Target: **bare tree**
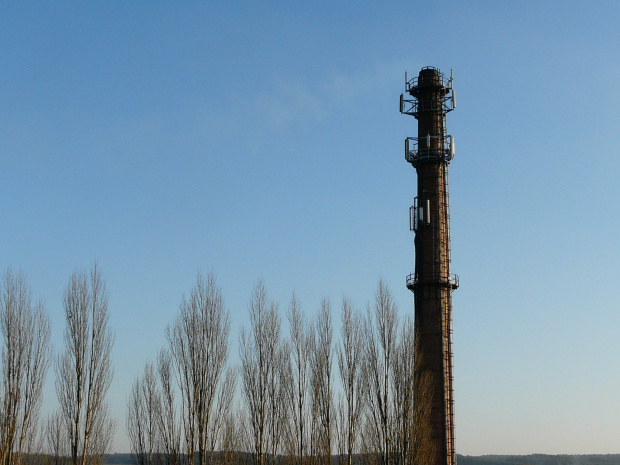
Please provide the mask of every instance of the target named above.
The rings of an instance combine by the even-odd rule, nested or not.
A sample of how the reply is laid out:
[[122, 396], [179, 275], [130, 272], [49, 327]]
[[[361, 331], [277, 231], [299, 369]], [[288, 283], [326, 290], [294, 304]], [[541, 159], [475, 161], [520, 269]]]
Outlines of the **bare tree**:
[[320, 311], [315, 322], [315, 336], [311, 363], [312, 375], [311, 379], [315, 417], [316, 449], [320, 462], [330, 465], [332, 450], [332, 429], [333, 425], [332, 410], [332, 378], [331, 374], [333, 355], [332, 345], [333, 331], [331, 320], [331, 305], [328, 299], [322, 299]]
[[366, 411], [366, 415], [363, 416], [361, 420], [361, 430], [359, 450], [360, 450], [360, 463], [364, 465], [377, 465], [380, 461], [382, 446], [380, 442], [380, 435], [377, 430], [376, 425], [371, 416]]
[[230, 404], [234, 390], [234, 376], [225, 373], [229, 350], [228, 340], [230, 324], [229, 312], [226, 310], [221, 290], [217, 285], [215, 276], [212, 272], [204, 279], [200, 273], [188, 300], [183, 298], [179, 315], [173, 326], [168, 328], [167, 336], [177, 372], [181, 394], [183, 412], [186, 447], [189, 463], [193, 463], [196, 448], [200, 465], [211, 463], [217, 439], [223, 425], [224, 413]]
[[148, 362], [142, 375], [135, 380], [127, 402], [127, 431], [134, 460], [138, 465], [162, 464], [167, 465], [179, 465], [181, 461], [180, 450], [181, 437], [173, 384], [173, 362], [169, 352], [162, 348], [158, 355], [156, 368], [152, 363]]
[[363, 404], [363, 384], [361, 375], [362, 361], [364, 351], [362, 335], [362, 322], [360, 316], [353, 311], [351, 303], [343, 297], [342, 311], [341, 343], [338, 347], [338, 366], [343, 388], [343, 398], [339, 406], [339, 427], [340, 431], [339, 438], [341, 455], [346, 455], [346, 465], [352, 465], [354, 452], [358, 438], [358, 433]]
[[159, 426], [158, 422], [161, 401], [158, 390], [156, 374], [153, 366], [150, 362], [145, 365], [144, 373], [135, 380], [127, 402], [127, 412], [126, 425], [133, 457], [137, 465], [150, 465], [154, 463], [154, 456], [160, 452], [159, 437]]
[[[281, 395], [279, 379], [282, 372], [282, 361], [286, 358], [282, 348], [280, 333], [281, 324], [277, 306], [273, 301], [269, 301], [264, 284], [260, 280], [256, 286], [249, 305], [251, 327], [249, 334], [242, 328], [240, 335], [240, 349], [242, 384], [242, 392], [248, 419], [249, 440], [255, 463], [261, 465], [267, 464], [268, 456], [270, 451], [274, 460], [281, 437], [278, 423], [283, 416], [279, 411], [285, 402]], [[282, 399], [279, 406], [273, 403], [278, 399]]]
[[108, 453], [111, 445], [116, 425], [115, 421], [110, 414], [108, 404], [103, 404], [101, 411], [102, 415], [97, 420], [93, 428], [93, 432], [89, 447], [90, 451], [90, 456], [85, 459], [95, 465], [103, 465], [105, 462], [105, 457]]
[[398, 342], [395, 349], [394, 358], [393, 381], [395, 401], [395, 416], [394, 420], [395, 426], [395, 455], [398, 460], [399, 465], [413, 465], [413, 445], [414, 441], [413, 434], [414, 394], [414, 325], [411, 317], [407, 317], [402, 325]]
[[244, 447], [243, 440], [243, 429], [241, 422], [240, 412], [236, 409], [231, 408], [226, 412], [222, 434], [222, 452], [221, 460], [218, 461], [218, 464], [227, 465], [239, 464], [243, 463], [241, 457], [242, 451]]
[[43, 386], [50, 360], [50, 332], [49, 321], [42, 303], [32, 304], [31, 292], [22, 273], [15, 275], [9, 270], [5, 275], [0, 291], [0, 307], [1, 367], [3, 379], [0, 388], [0, 458], [2, 465], [20, 464], [24, 452], [36, 453], [38, 429], [38, 417], [41, 403]]
[[385, 283], [381, 280], [376, 291], [374, 310], [372, 315], [369, 308], [366, 324], [366, 344], [364, 370], [364, 378], [367, 385], [366, 393], [369, 419], [371, 423], [368, 427], [375, 433], [381, 462], [385, 465], [389, 465], [392, 443], [391, 430], [393, 426], [393, 389], [391, 381], [391, 375], [397, 332], [397, 309], [390, 292]]
[[57, 409], [48, 418], [45, 427], [45, 441], [47, 445], [47, 451], [51, 459], [51, 463], [54, 465], [64, 465], [66, 462], [66, 458], [69, 454], [68, 444], [65, 440], [65, 434], [66, 430], [63, 417]]
[[113, 337], [109, 324], [107, 291], [99, 270], [96, 264], [88, 275], [84, 272], [74, 272], [65, 291], [63, 300], [66, 324], [64, 337], [65, 351], [60, 356], [56, 364], [56, 390], [59, 401], [65, 440], [70, 446], [70, 457], [73, 465], [85, 465], [89, 463], [101, 463], [102, 458], [109, 448], [114, 430], [114, 423], [110, 416], [105, 398], [111, 383], [113, 375], [110, 356], [113, 344]]
[[145, 417], [147, 416], [142, 386], [143, 377], [138, 377], [134, 382], [127, 403], [127, 413], [126, 424], [127, 432], [130, 442], [130, 448], [134, 462], [138, 465], [145, 465], [149, 464], [150, 448], [148, 437], [148, 428], [145, 422]]
[[309, 379], [309, 363], [311, 354], [308, 333], [310, 329], [304, 318], [297, 296], [293, 293], [287, 313], [291, 344], [292, 367], [291, 371], [289, 397], [291, 403], [292, 437], [293, 448], [299, 464], [303, 463], [306, 455], [309, 441], [309, 403], [308, 399]]
[[211, 454], [216, 450], [216, 446], [221, 451], [227, 451], [227, 445], [225, 441], [226, 437], [226, 429], [228, 416], [232, 408], [232, 403], [235, 395], [237, 371], [235, 368], [227, 367], [220, 389], [218, 390], [216, 404], [218, 408], [213, 412], [214, 417], [210, 431], [208, 447]]
[[158, 353], [157, 364], [157, 370], [159, 382], [160, 396], [160, 400], [157, 420], [160, 443], [160, 451], [164, 465], [179, 465], [181, 460], [180, 451], [181, 437], [180, 435], [181, 429], [178, 423], [175, 400], [175, 393], [173, 385], [173, 361], [169, 352], [163, 349]]

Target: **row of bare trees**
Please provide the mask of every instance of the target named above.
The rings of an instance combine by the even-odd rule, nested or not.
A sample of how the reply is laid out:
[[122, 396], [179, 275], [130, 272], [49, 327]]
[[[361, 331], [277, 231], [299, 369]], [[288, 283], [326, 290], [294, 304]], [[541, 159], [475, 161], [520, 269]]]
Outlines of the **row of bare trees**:
[[133, 453], [138, 465], [238, 463], [249, 459], [257, 465], [286, 462], [313, 465], [331, 465], [335, 455], [343, 465], [352, 465], [362, 459], [372, 463], [403, 465], [411, 464], [415, 441], [412, 425], [414, 405], [413, 392], [413, 325], [410, 317], [400, 321], [392, 295], [383, 281], [378, 282], [374, 304], [369, 304], [366, 313], [356, 310], [350, 300], [343, 298], [340, 311], [339, 333], [335, 338], [332, 306], [329, 300], [323, 299], [315, 318], [307, 319], [294, 292], [285, 314], [288, 322], [287, 334], [283, 333], [282, 319], [277, 302], [270, 298], [262, 280], [257, 283], [249, 302], [249, 326], [241, 329], [239, 337], [239, 358], [236, 367], [230, 360], [230, 317], [214, 274], [205, 277], [199, 276], [188, 297], [183, 298], [178, 316], [167, 330], [167, 346], [160, 352], [155, 365], [147, 363], [144, 372], [136, 380], [128, 399], [127, 428]]
[[110, 416], [105, 398], [113, 376], [110, 357], [113, 343], [113, 336], [109, 327], [107, 290], [99, 270], [95, 264], [90, 272], [74, 272], [62, 298], [65, 315], [64, 348], [56, 359], [55, 367], [58, 408], [44, 423], [39, 418], [44, 382], [53, 357], [50, 342], [50, 322], [44, 306], [41, 302], [33, 303], [30, 289], [23, 274], [7, 271], [0, 287], [0, 333], [2, 349], [0, 362], [3, 376], [0, 392], [0, 453], [1, 465], [18, 465], [38, 460], [44, 452], [58, 464], [86, 465], [101, 463], [110, 445], [115, 425]]

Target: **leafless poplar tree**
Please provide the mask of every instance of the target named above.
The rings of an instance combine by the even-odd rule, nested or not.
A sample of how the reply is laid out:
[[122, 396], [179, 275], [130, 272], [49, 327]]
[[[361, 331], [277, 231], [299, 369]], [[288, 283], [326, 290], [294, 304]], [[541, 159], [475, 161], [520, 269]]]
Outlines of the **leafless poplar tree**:
[[127, 402], [127, 431], [134, 460], [139, 465], [161, 464], [166, 465], [179, 465], [181, 460], [180, 451], [180, 445], [181, 437], [173, 384], [173, 362], [169, 352], [162, 348], [158, 355], [156, 368], [150, 362], [146, 364], [144, 373], [135, 380]]
[[275, 461], [278, 455], [283, 452], [283, 442], [286, 436], [289, 435], [289, 429], [290, 405], [287, 401], [290, 390], [290, 383], [292, 372], [290, 361], [290, 347], [287, 342], [279, 338], [276, 351], [275, 368], [274, 376], [270, 377], [268, 385], [269, 407], [269, 445], [268, 452], [272, 460]]
[[[226, 430], [228, 415], [231, 410], [236, 388], [237, 370], [229, 366], [226, 370], [221, 387], [218, 391], [215, 404], [218, 407], [213, 414], [213, 427], [210, 431], [209, 441], [208, 445], [210, 453], [216, 450], [216, 445], [222, 451], [227, 452], [226, 447]], [[211, 463], [212, 455], [209, 459]]]
[[52, 465], [64, 465], [69, 454], [69, 450], [68, 445], [65, 439], [65, 434], [66, 430], [63, 418], [59, 410], [55, 410], [48, 418], [45, 427], [45, 441], [47, 445], [47, 452], [50, 456]]
[[332, 447], [332, 429], [333, 425], [332, 410], [332, 378], [331, 374], [333, 355], [333, 329], [331, 319], [331, 305], [328, 299], [322, 299], [320, 311], [315, 322], [315, 336], [311, 364], [312, 375], [311, 379], [315, 417], [316, 449], [320, 462], [329, 465], [331, 461]]
[[399, 465], [413, 465], [413, 442], [414, 384], [414, 326], [412, 318], [408, 316], [404, 321], [401, 327], [400, 336], [394, 354], [393, 382], [395, 401], [395, 455], [398, 460]]
[[244, 431], [241, 423], [240, 412], [236, 409], [230, 409], [226, 413], [224, 422], [221, 458], [218, 462], [218, 465], [235, 465], [243, 463], [241, 459], [242, 450], [244, 449], [243, 438]]
[[162, 462], [166, 465], [179, 465], [181, 461], [180, 451], [181, 437], [181, 429], [178, 422], [177, 409], [175, 402], [175, 394], [173, 382], [173, 360], [169, 352], [163, 349], [158, 353], [157, 364], [157, 370], [159, 381], [160, 397], [160, 401], [157, 420], [160, 442], [160, 452], [162, 455]]
[[364, 350], [362, 332], [362, 322], [360, 316], [354, 312], [351, 303], [343, 297], [342, 310], [341, 342], [337, 350], [339, 372], [343, 387], [343, 398], [339, 405], [339, 440], [341, 444], [339, 448], [341, 455], [346, 455], [346, 465], [352, 465], [354, 452], [358, 438], [360, 422], [363, 405], [363, 385], [361, 373]]
[[43, 386], [50, 360], [50, 332], [49, 321], [42, 303], [32, 304], [31, 292], [22, 273], [15, 275], [7, 270], [0, 291], [0, 307], [1, 367], [3, 379], [0, 385], [0, 458], [2, 465], [20, 464], [24, 452], [34, 453], [38, 431], [38, 417], [41, 403]]
[[382, 445], [380, 442], [380, 436], [376, 428], [376, 425], [369, 414], [367, 413], [361, 418], [361, 431], [359, 448], [360, 450], [360, 463], [363, 465], [378, 465], [381, 461], [381, 455]]
[[64, 439], [70, 446], [70, 456], [73, 465], [85, 465], [89, 463], [100, 463], [103, 456], [109, 448], [114, 430], [114, 423], [110, 416], [105, 398], [113, 377], [110, 357], [113, 344], [113, 336], [108, 324], [108, 297], [104, 282], [96, 264], [88, 275], [83, 272], [74, 272], [64, 294], [63, 300], [66, 324], [64, 337], [65, 351], [60, 356], [56, 364], [56, 388], [64, 430]]
[[282, 364], [288, 355], [282, 347], [280, 332], [281, 324], [277, 306], [273, 301], [269, 301], [264, 284], [260, 280], [256, 286], [249, 305], [251, 327], [249, 334], [243, 327], [240, 334], [240, 349], [242, 384], [242, 390], [249, 427], [251, 449], [256, 465], [265, 465], [269, 457], [266, 453], [271, 452], [272, 459], [277, 452], [282, 430], [280, 422], [285, 416], [281, 409], [287, 405], [280, 386], [280, 378], [282, 371]]
[[228, 340], [230, 324], [229, 312], [226, 310], [221, 290], [217, 285], [215, 276], [212, 272], [205, 280], [199, 273], [195, 287], [192, 290], [189, 299], [183, 298], [179, 315], [173, 326], [168, 328], [167, 335], [177, 373], [181, 394], [187, 457], [190, 464], [194, 464], [194, 450], [198, 451], [199, 465], [211, 463], [217, 439], [223, 425], [224, 413], [229, 407], [233, 396], [235, 379], [232, 372], [225, 374], [229, 350]]
[[364, 370], [364, 378], [367, 385], [367, 398], [368, 412], [370, 423], [369, 428], [376, 436], [376, 442], [379, 446], [379, 454], [381, 462], [385, 465], [389, 465], [392, 443], [393, 399], [391, 375], [397, 332], [397, 309], [390, 292], [385, 283], [381, 280], [376, 291], [374, 310], [372, 315], [369, 308], [365, 331], [367, 335], [366, 344]]
[[309, 381], [309, 367], [311, 351], [308, 334], [310, 330], [302, 312], [300, 303], [294, 292], [288, 308], [287, 316], [289, 323], [292, 362], [290, 394], [292, 427], [292, 439], [294, 452], [299, 464], [303, 463], [306, 455], [309, 441], [309, 401], [308, 397]]
[[156, 375], [153, 365], [149, 362], [145, 367], [144, 373], [135, 380], [127, 402], [127, 414], [126, 425], [133, 457], [137, 465], [150, 465], [155, 462], [154, 458], [160, 452], [158, 419], [160, 415], [161, 401], [158, 390]]

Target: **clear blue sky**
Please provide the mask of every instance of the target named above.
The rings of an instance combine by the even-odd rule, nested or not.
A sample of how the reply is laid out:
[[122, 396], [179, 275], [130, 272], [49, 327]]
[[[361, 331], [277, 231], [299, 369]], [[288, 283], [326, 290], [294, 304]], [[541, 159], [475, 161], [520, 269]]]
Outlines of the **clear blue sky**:
[[[408, 208], [415, 194], [415, 172], [403, 157], [403, 138], [416, 135], [416, 120], [398, 113], [398, 98], [404, 87], [404, 74], [431, 65], [454, 75], [459, 108], [448, 116], [448, 130], [455, 136], [457, 153], [451, 167], [453, 271], [460, 275], [461, 288], [454, 295], [454, 330], [457, 448], [460, 453], [620, 453], [620, 370], [619, 211], [620, 3], [611, 1], [293, 2], [132, 1], [84, 2], [2, 1], [0, 12], [0, 269], [21, 269], [50, 312], [56, 348], [60, 349], [63, 326], [61, 297], [72, 271], [98, 262], [108, 283], [116, 376], [109, 397], [119, 425], [114, 450], [125, 451], [125, 400], [134, 377], [165, 342], [164, 332], [199, 270], [217, 273], [233, 318], [231, 344], [236, 354], [239, 328], [247, 322], [247, 300], [259, 276], [283, 309], [295, 289], [309, 315], [316, 313], [321, 297], [330, 297], [336, 309], [344, 293], [362, 310], [372, 298], [379, 277], [386, 279], [404, 315], [413, 311], [412, 296], [403, 283], [414, 265], [413, 237], [408, 228]], [[44, 408], [54, 405], [53, 378], [49, 379]]]

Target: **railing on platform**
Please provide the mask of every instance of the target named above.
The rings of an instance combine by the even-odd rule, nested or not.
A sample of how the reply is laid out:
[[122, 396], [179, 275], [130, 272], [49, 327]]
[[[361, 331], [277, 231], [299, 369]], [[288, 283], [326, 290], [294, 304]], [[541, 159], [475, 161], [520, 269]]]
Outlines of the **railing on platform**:
[[452, 273], [447, 274], [433, 273], [412, 273], [407, 276], [406, 283], [407, 287], [411, 290], [415, 289], [420, 284], [439, 284], [448, 285], [451, 289], [455, 289], [459, 287], [459, 279], [457, 275]]

